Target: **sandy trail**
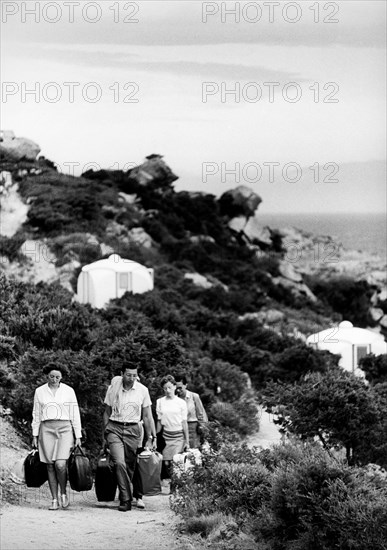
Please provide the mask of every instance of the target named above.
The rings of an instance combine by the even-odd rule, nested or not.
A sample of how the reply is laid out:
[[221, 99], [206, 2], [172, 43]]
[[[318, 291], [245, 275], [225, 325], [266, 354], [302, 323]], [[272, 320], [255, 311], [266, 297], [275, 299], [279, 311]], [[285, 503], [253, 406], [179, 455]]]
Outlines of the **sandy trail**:
[[1, 493], [0, 528], [0, 550], [59, 550], [63, 549], [78, 550], [127, 550], [180, 549], [184, 547], [184, 543], [175, 527], [179, 521], [169, 506], [169, 487], [162, 487], [161, 495], [144, 497], [145, 511], [134, 507], [129, 513], [118, 512], [118, 501], [107, 503], [98, 503], [94, 490], [80, 493], [69, 490], [70, 507], [66, 510], [48, 511], [51, 499], [47, 481], [41, 488], [31, 488], [13, 483], [9, 478], [10, 471], [16, 462], [27, 455], [29, 449], [22, 441], [12, 424], [5, 419], [0, 418], [0, 432], [1, 440], [0, 453]]
[[177, 548], [177, 534], [174, 528], [176, 518], [169, 508], [169, 489], [163, 486], [161, 495], [144, 497], [145, 510], [140, 510], [135, 507], [128, 513], [117, 512], [118, 501], [107, 503], [98, 503], [94, 491], [79, 493], [70, 490], [70, 506], [67, 510], [49, 511], [50, 497], [46, 483], [41, 489], [34, 489], [18, 486], [19, 505], [6, 504], [1, 511], [0, 550], [58, 550], [62, 549], [83, 550], [103, 550], [170, 549]]

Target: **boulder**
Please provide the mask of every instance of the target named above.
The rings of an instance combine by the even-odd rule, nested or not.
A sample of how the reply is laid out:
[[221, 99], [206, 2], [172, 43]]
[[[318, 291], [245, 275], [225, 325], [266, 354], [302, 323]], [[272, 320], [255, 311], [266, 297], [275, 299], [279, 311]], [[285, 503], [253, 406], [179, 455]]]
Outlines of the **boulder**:
[[273, 243], [272, 241], [270, 228], [266, 226], [262, 226], [259, 222], [256, 217], [251, 217], [247, 222], [244, 231], [245, 235], [249, 238], [250, 241], [255, 242], [259, 244], [263, 244], [271, 247]]
[[242, 232], [246, 226], [247, 222], [247, 217], [245, 216], [239, 216], [231, 219], [228, 223], [228, 227], [234, 231], [238, 232]]
[[264, 245], [264, 248], [271, 247], [273, 244], [269, 227], [260, 225], [256, 217], [251, 217], [241, 216], [243, 215], [232, 218], [227, 224], [230, 229], [236, 232], [244, 234], [249, 242], [255, 243], [260, 245]]
[[302, 283], [298, 283], [282, 276], [277, 277], [273, 277], [272, 280], [273, 283], [281, 286], [289, 290], [294, 296], [299, 297], [304, 297], [308, 298], [312, 302], [316, 302], [317, 298], [316, 297], [306, 284]]
[[133, 205], [140, 202], [140, 200], [136, 194], [128, 194], [123, 192], [119, 192], [119, 198], [122, 202]]
[[382, 328], [387, 329], [387, 315], [385, 315], [379, 320], [379, 324]]
[[194, 243], [195, 244], [199, 244], [205, 242], [209, 242], [215, 244], [215, 239], [209, 235], [194, 235], [189, 237], [190, 242]]
[[219, 199], [219, 203], [221, 215], [231, 218], [242, 216], [249, 218], [254, 215], [255, 212], [262, 200], [260, 196], [255, 193], [248, 187], [242, 185], [225, 192]]
[[208, 289], [214, 286], [206, 277], [198, 273], [185, 273], [183, 278], [191, 280], [196, 286], [199, 286], [205, 289]]
[[22, 160], [35, 161], [41, 149], [35, 142], [29, 139], [21, 137], [17, 138], [12, 131], [3, 131], [0, 135], [0, 160], [11, 161], [18, 161]]
[[281, 260], [279, 263], [278, 268], [280, 275], [285, 278], [297, 283], [301, 283], [303, 282], [303, 278], [301, 274], [297, 272], [293, 265], [287, 261]]
[[139, 185], [146, 185], [150, 183], [157, 183], [160, 187], [169, 186], [179, 178], [175, 175], [169, 167], [162, 159], [162, 155], [153, 154], [146, 157], [145, 161], [140, 165], [128, 171], [128, 175], [131, 180], [135, 180]]
[[135, 227], [128, 231], [129, 241], [144, 247], [145, 248], [150, 248], [155, 245], [155, 243], [149, 234], [145, 232], [145, 230], [141, 227]]
[[19, 185], [16, 183], [3, 188], [0, 193], [0, 233], [2, 236], [11, 237], [21, 228], [22, 224], [26, 222], [28, 218], [27, 217], [29, 207], [22, 199], [18, 191]]
[[372, 321], [377, 322], [378, 322], [382, 319], [384, 315], [384, 311], [380, 308], [374, 307], [370, 307], [372, 308], [369, 308], [368, 312]]

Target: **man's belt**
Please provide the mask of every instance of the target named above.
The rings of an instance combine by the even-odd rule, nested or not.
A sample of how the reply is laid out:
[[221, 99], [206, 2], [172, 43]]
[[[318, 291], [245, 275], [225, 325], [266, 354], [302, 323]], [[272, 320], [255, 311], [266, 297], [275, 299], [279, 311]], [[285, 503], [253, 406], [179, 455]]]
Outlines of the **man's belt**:
[[137, 425], [140, 423], [138, 422], [123, 422], [109, 419], [109, 421], [120, 425], [123, 426]]

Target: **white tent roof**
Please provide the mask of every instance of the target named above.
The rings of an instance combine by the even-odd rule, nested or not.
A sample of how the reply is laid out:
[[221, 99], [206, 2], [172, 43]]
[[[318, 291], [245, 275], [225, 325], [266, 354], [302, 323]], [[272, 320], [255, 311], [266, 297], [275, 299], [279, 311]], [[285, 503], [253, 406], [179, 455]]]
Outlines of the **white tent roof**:
[[373, 331], [356, 327], [353, 327], [352, 323], [348, 321], [343, 321], [337, 327], [332, 327], [311, 335], [307, 339], [307, 343], [329, 342], [333, 343], [336, 339], [339, 342], [345, 342], [356, 345], [364, 345], [371, 344], [375, 342], [385, 341], [382, 335]]
[[88, 271], [105, 269], [117, 272], [130, 272], [147, 270], [149, 269], [137, 262], [130, 260], [121, 258], [118, 254], [112, 254], [106, 259], [99, 260], [90, 264], [83, 266], [82, 271], [88, 272]]

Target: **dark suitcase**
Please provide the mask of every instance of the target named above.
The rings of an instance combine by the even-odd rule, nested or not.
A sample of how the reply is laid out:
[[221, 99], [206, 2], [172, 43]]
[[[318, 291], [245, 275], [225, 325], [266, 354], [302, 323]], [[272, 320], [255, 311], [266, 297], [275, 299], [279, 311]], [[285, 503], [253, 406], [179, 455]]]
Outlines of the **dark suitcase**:
[[117, 487], [117, 482], [114, 465], [109, 452], [105, 451], [98, 458], [95, 480], [95, 490], [98, 502], [107, 502], [114, 501]]
[[77, 446], [71, 452], [68, 462], [68, 475], [71, 488], [78, 492], [91, 490], [93, 484], [93, 480], [91, 468], [89, 461], [81, 447]]
[[39, 452], [36, 448], [29, 452], [24, 462], [25, 480], [27, 487], [39, 487], [43, 485], [48, 478], [47, 469], [46, 464], [40, 461]]

